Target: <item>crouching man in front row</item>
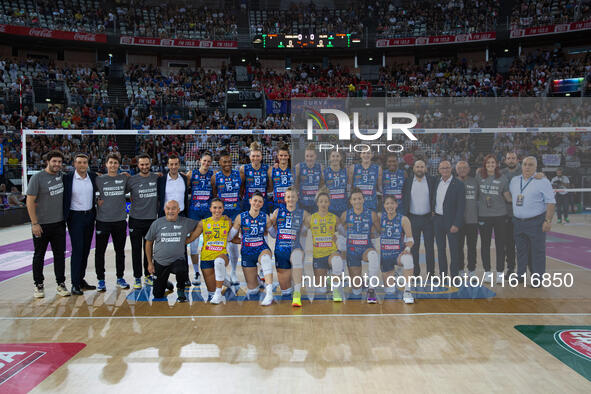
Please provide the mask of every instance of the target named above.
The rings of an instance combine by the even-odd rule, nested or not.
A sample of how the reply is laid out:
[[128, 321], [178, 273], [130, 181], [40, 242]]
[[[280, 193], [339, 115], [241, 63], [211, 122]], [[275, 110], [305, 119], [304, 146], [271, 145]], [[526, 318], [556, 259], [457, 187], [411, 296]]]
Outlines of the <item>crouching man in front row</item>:
[[163, 297], [168, 284], [168, 278], [171, 273], [176, 274], [178, 302], [186, 302], [185, 284], [188, 280], [188, 265], [185, 253], [187, 239], [196, 228], [199, 222], [179, 215], [180, 210], [178, 202], [173, 199], [165, 203], [165, 216], [159, 218], [152, 223], [146, 236], [145, 252], [148, 260], [148, 270], [151, 274], [156, 276], [153, 287], [153, 294], [155, 298]]

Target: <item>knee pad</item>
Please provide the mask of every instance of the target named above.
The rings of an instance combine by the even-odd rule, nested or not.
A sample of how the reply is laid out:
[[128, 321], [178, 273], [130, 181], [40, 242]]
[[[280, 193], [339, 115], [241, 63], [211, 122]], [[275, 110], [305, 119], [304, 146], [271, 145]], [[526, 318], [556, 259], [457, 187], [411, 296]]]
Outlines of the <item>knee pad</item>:
[[337, 246], [338, 250], [342, 252], [346, 251], [347, 246], [346, 245], [346, 238], [341, 235], [337, 235]]
[[190, 245], [190, 253], [192, 256], [197, 255], [199, 255], [201, 250], [200, 245], [200, 241], [201, 237], [199, 237], [191, 242]]
[[224, 281], [226, 274], [225, 264], [225, 260], [221, 257], [217, 257], [214, 261], [214, 265], [215, 279], [217, 281]]
[[344, 271], [344, 267], [342, 258], [339, 256], [335, 256], [330, 259], [330, 260], [332, 268], [332, 273], [337, 276], [342, 274]]
[[368, 260], [368, 272], [370, 277], [379, 275], [379, 257], [377, 253], [378, 252], [372, 250], [372, 251], [368, 252], [367, 256]]
[[273, 273], [273, 262], [271, 258], [268, 254], [266, 254], [261, 257], [261, 265], [263, 273], [265, 276]]
[[297, 249], [292, 252], [290, 260], [292, 265], [293, 270], [294, 269], [303, 269], [304, 265], [303, 266], [304, 260], [304, 254], [302, 250], [301, 249]]
[[415, 268], [414, 267], [413, 259], [412, 255], [408, 254], [405, 254], [400, 257], [400, 260], [403, 266], [403, 269], [407, 270]]

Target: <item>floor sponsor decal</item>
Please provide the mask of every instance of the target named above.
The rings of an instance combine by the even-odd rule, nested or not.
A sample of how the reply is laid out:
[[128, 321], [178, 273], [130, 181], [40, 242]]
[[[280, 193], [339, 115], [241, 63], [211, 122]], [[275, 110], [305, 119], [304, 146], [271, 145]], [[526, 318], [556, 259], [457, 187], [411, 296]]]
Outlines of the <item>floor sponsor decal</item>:
[[16, 394], [29, 392], [36, 386], [85, 347], [86, 345], [82, 343], [24, 343], [22, 344], [0, 344], [0, 392]]
[[520, 325], [514, 327], [519, 331], [548, 352], [587, 379], [591, 382], [591, 326], [557, 326], [535, 325]]

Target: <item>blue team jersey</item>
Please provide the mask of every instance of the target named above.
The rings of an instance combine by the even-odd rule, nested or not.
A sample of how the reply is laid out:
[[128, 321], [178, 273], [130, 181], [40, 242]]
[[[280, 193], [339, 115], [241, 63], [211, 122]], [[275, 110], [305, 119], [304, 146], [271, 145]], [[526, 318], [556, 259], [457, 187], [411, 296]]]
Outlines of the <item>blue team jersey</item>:
[[347, 208], [347, 197], [346, 193], [347, 181], [347, 172], [345, 168], [341, 169], [337, 172], [333, 171], [329, 166], [324, 171], [324, 181], [329, 191], [330, 201], [329, 211], [340, 217], [340, 216]]
[[298, 208], [291, 212], [285, 207], [283, 206], [279, 208], [276, 221], [277, 225], [277, 234], [275, 246], [275, 255], [285, 255], [290, 256], [293, 249], [304, 249], [301, 244], [300, 237], [300, 233], [304, 217], [304, 210]]
[[353, 182], [353, 186], [359, 188], [363, 194], [364, 198], [364, 207], [370, 210], [375, 211], [377, 207], [377, 199], [376, 195], [377, 191], [377, 184], [379, 172], [379, 168], [376, 164], [372, 164], [366, 169], [363, 168], [361, 164], [356, 164], [354, 167]]
[[228, 216], [233, 220], [240, 211], [239, 202], [239, 196], [241, 185], [241, 180], [239, 172], [236, 170], [232, 170], [231, 174], [227, 177], [220, 171], [215, 174], [215, 181], [218, 197], [224, 202], [224, 214]]
[[261, 251], [268, 248], [264, 236], [267, 223], [267, 214], [261, 211], [257, 217], [253, 218], [248, 211], [240, 213], [242, 237], [242, 243], [241, 254], [245, 257], [246, 255], [258, 257]]
[[352, 208], [347, 210], [346, 217], [347, 243], [347, 253], [354, 254], [361, 254], [371, 246], [370, 243], [371, 230], [373, 225], [372, 213], [369, 209], [364, 208], [361, 214], [357, 215]]
[[309, 208], [313, 208], [315, 205], [315, 198], [320, 186], [320, 182], [322, 170], [320, 165], [318, 162], [310, 169], [305, 162], [299, 163], [299, 201], [302, 207]]
[[268, 172], [268, 166], [265, 164], [261, 164], [261, 167], [256, 171], [251, 164], [244, 165], [245, 185], [245, 191], [246, 193], [245, 198], [250, 199], [254, 193], [254, 192], [259, 191], [263, 196], [265, 198], [267, 194]]
[[382, 258], [398, 257], [404, 248], [404, 231], [402, 225], [402, 219], [403, 215], [399, 213], [390, 221], [387, 214], [383, 212], [380, 225], [381, 229], [380, 244]]
[[211, 214], [209, 209], [212, 191], [211, 179], [213, 175], [213, 170], [208, 170], [204, 175], [198, 170], [193, 170], [190, 182], [191, 199], [189, 206], [189, 218], [199, 220]]
[[394, 196], [399, 201], [402, 197], [402, 191], [405, 180], [404, 171], [399, 169], [394, 172], [387, 170], [383, 170], [382, 182], [383, 186], [383, 193], [384, 197], [389, 196]]
[[293, 184], [293, 180], [290, 166], [285, 169], [287, 170], [282, 170], [278, 167], [272, 169], [273, 195], [273, 199], [276, 209], [280, 206], [285, 204], [285, 190]]

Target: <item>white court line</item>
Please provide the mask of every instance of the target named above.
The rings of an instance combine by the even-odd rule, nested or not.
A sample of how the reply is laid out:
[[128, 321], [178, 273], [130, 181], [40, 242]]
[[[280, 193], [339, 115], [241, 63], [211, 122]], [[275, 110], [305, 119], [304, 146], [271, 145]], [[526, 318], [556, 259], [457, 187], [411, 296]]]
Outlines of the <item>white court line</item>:
[[582, 266], [572, 263], [566, 261], [561, 259], [546, 255], [548, 256], [545, 257], [553, 259], [558, 261], [584, 270], [591, 271], [591, 269], [586, 267]]
[[433, 316], [468, 317], [472, 316], [493, 317], [534, 316], [566, 316], [591, 317], [591, 313], [497, 313], [473, 312], [461, 313], [429, 312], [431, 313], [371, 314], [320, 314], [316, 315], [312, 314], [292, 315], [223, 315], [215, 316], [211, 315], [205, 316], [193, 316], [189, 315], [185, 316], [98, 316], [76, 317], [0, 317], [0, 320], [86, 320], [131, 319], [209, 319], [248, 318], [321, 318], [344, 317], [352, 318], [359, 317], [429, 317]]

